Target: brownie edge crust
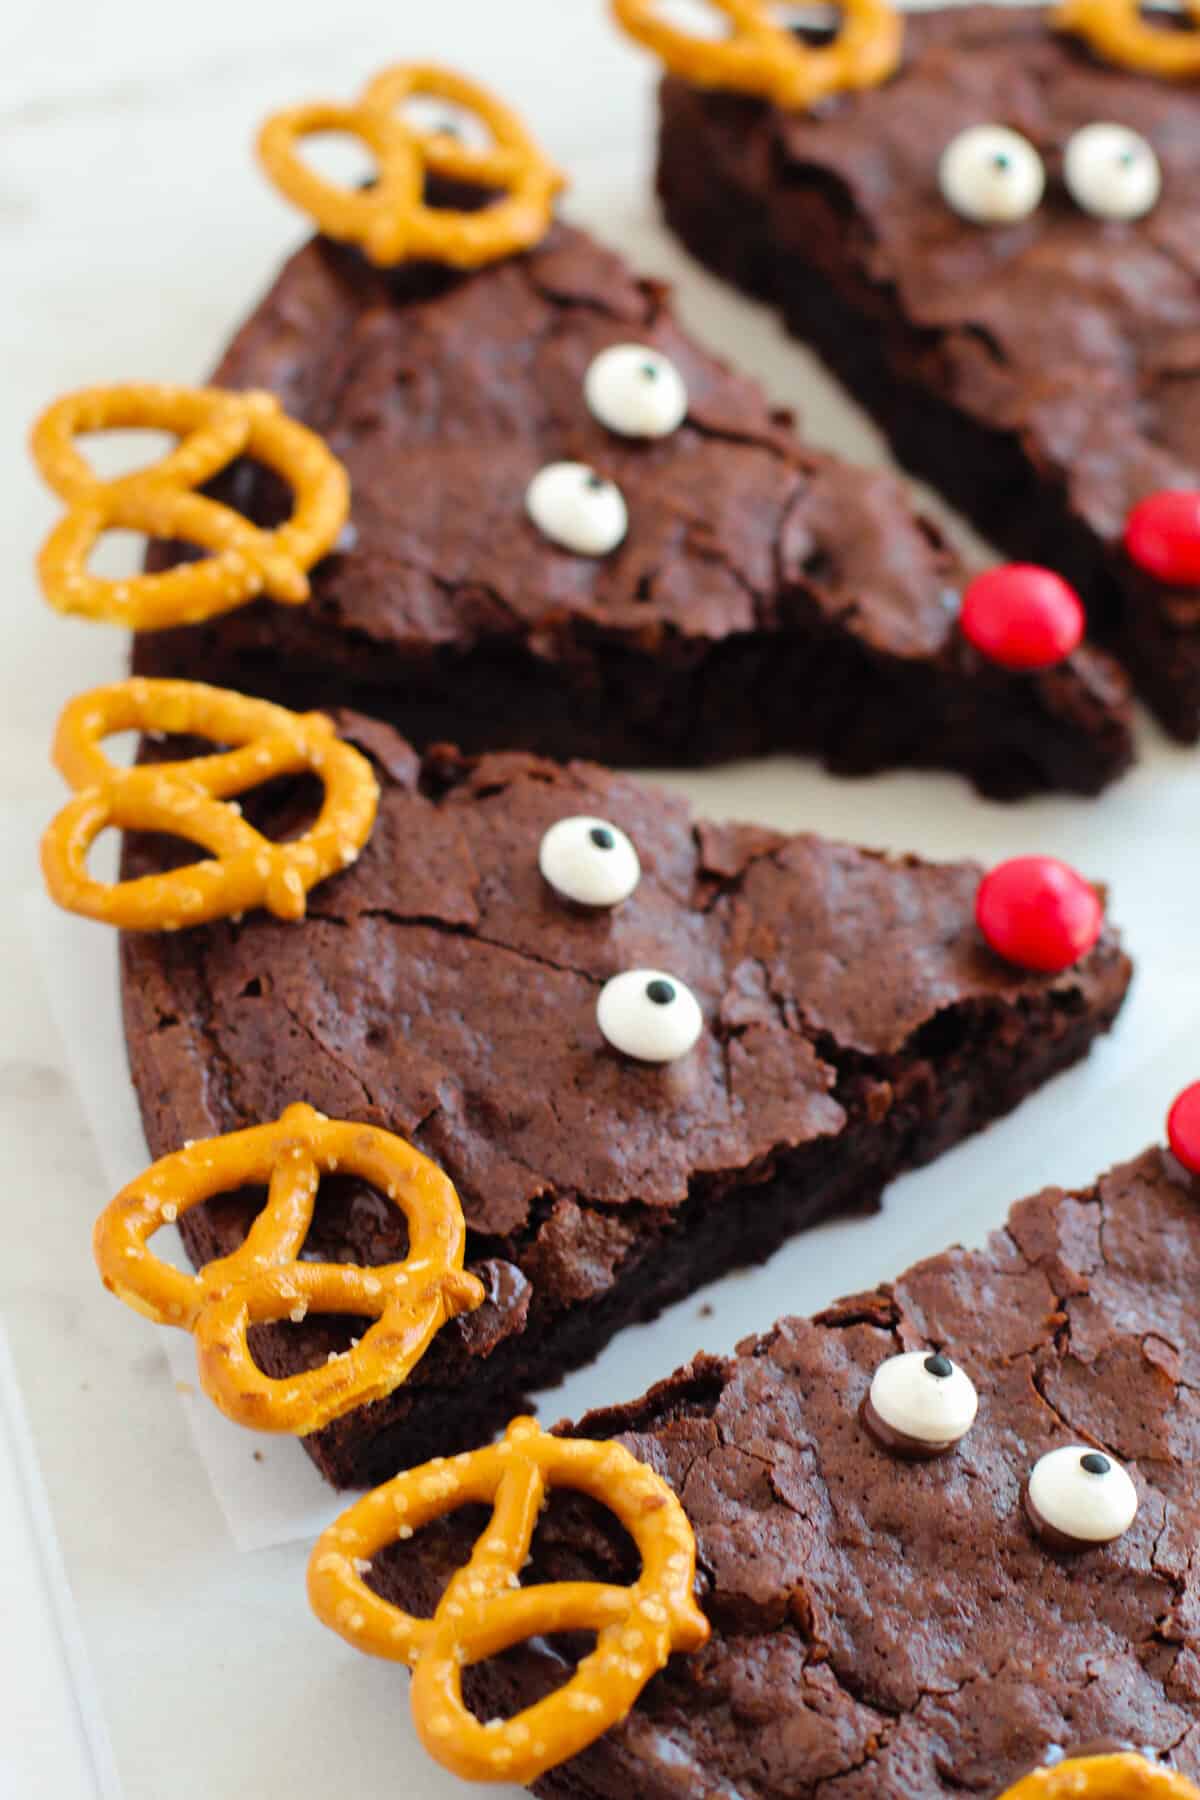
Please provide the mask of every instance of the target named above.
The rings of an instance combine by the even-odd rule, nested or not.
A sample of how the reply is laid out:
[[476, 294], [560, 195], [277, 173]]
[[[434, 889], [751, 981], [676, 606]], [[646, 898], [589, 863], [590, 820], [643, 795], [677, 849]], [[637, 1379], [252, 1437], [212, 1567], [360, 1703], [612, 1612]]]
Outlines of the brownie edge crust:
[[[1000, 1793], [1035, 1765], [1104, 1741], [1129, 1742], [1194, 1778], [1200, 1773], [1200, 1637], [1196, 1556], [1200, 1503], [1193, 1465], [1200, 1434], [1200, 1327], [1192, 1300], [1200, 1274], [1200, 1187], [1166, 1151], [1152, 1150], [1075, 1195], [1052, 1189], [1020, 1203], [982, 1251], [951, 1250], [916, 1266], [891, 1286], [848, 1298], [811, 1320], [787, 1319], [725, 1360], [701, 1357], [639, 1400], [558, 1429], [593, 1438], [617, 1437], [675, 1487], [697, 1532], [699, 1598], [715, 1629], [704, 1651], [673, 1660], [622, 1724], [534, 1787], [550, 1800], [816, 1800], [923, 1800]], [[897, 1350], [942, 1347], [964, 1366], [981, 1395], [978, 1419], [951, 1455], [908, 1463], [878, 1446], [859, 1422], [859, 1408], [877, 1365]], [[1021, 1500], [1029, 1470], [1043, 1453], [1073, 1440], [1106, 1448], [1130, 1469], [1141, 1502], [1134, 1524], [1114, 1543], [1072, 1555], [1047, 1549], [1032, 1533]], [[536, 1537], [530, 1580], [632, 1580], [629, 1550], [602, 1509], [556, 1495]], [[423, 1615], [469, 1553], [474, 1525], [460, 1514], [375, 1559], [370, 1582], [389, 1599]], [[470, 1702], [484, 1716], [509, 1715], [566, 1678], [573, 1645], [528, 1647], [471, 1672]]]
[[[985, 948], [973, 922], [979, 868], [883, 856], [814, 838], [696, 822], [680, 799], [588, 764], [557, 765], [517, 753], [468, 760], [445, 748], [421, 758], [389, 728], [341, 714], [338, 728], [372, 757], [382, 788], [379, 822], [358, 864], [314, 892], [303, 928], [259, 914], [181, 934], [126, 935], [121, 973], [130, 1061], [151, 1153], [277, 1118], [294, 1100], [398, 1132], [447, 1170], [463, 1201], [470, 1263], [488, 1287], [489, 1302], [446, 1328], [401, 1389], [313, 1434], [304, 1444], [330, 1481], [353, 1486], [488, 1439], [536, 1391], [596, 1354], [618, 1328], [652, 1314], [738, 1263], [760, 1260], [796, 1231], [837, 1209], [873, 1204], [894, 1174], [936, 1156], [1080, 1057], [1120, 1010], [1132, 969], [1111, 926], [1083, 962], [1055, 979], [1011, 969]], [[627, 968], [663, 969], [693, 990], [706, 1020], [700, 1042], [684, 1061], [656, 1069], [617, 1055], [598, 1032], [595, 1000], [604, 981]], [[643, 872], [635, 894], [611, 913], [568, 907], [538, 873], [539, 840], [556, 819], [581, 814], [613, 821], [636, 844]], [[307, 1254], [372, 1265], [403, 1259], [405, 1233], [394, 1207], [338, 1176], [323, 1183]], [[267, 1373], [284, 1377], [340, 1351], [361, 1327], [355, 1320], [311, 1316], [301, 1324], [256, 1327], [254, 1352]], [[243, 1238], [260, 1197], [235, 1193], [190, 1212], [182, 1226], [198, 1263], [229, 1253]], [[255, 822], [273, 836], [297, 827], [301, 797], [284, 786], [260, 796]], [[161, 866], [159, 844], [131, 842], [128, 872]]]

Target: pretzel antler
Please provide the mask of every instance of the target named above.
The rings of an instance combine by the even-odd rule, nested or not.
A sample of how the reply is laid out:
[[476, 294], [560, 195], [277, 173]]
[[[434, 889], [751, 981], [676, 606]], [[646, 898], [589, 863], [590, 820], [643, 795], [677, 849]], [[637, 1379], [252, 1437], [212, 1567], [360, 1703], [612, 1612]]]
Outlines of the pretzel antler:
[[1200, 0], [1184, 0], [1184, 9], [1196, 30], [1182, 31], [1171, 25], [1148, 23], [1137, 0], [1063, 0], [1051, 17], [1055, 27], [1081, 37], [1098, 56], [1116, 65], [1165, 78], [1185, 81], [1200, 77]]
[[[49, 894], [63, 909], [129, 930], [177, 930], [236, 915], [262, 904], [283, 920], [304, 918], [308, 890], [356, 861], [374, 826], [380, 791], [368, 760], [336, 735], [332, 721], [320, 713], [299, 715], [271, 703], [202, 684], [134, 678], [77, 696], [63, 711], [55, 737], [54, 760], [76, 795], [47, 828], [42, 845], [42, 867]], [[209, 856], [181, 868], [108, 885], [90, 875], [86, 862], [95, 839], [109, 827], [169, 834], [204, 847]], [[261, 835], [229, 800], [281, 775], [316, 774], [326, 790], [320, 815], [302, 836], [279, 844]], [[102, 747], [105, 738], [128, 729], [197, 736], [236, 747], [207, 757], [127, 768], [111, 764]]]
[[[425, 64], [399, 64], [380, 72], [353, 105], [319, 102], [300, 105], [270, 117], [257, 140], [260, 159], [275, 185], [332, 237], [359, 244], [372, 261], [385, 267], [410, 259], [426, 259], [460, 268], [475, 267], [526, 249], [540, 241], [551, 223], [553, 198], [564, 183], [514, 112], [483, 87], [453, 71]], [[333, 130], [356, 137], [370, 150], [377, 167], [377, 180], [366, 190], [352, 191], [320, 177], [300, 156], [300, 144], [309, 136]], [[399, 109], [414, 96], [437, 98], [466, 109], [487, 128], [490, 141], [484, 149], [467, 146], [448, 131], [424, 130], [406, 120]], [[501, 197], [475, 211], [429, 206], [424, 195], [430, 175], [494, 191]]]
[[[499, 1445], [432, 1463], [398, 1476], [357, 1503], [326, 1532], [313, 1551], [309, 1567], [309, 1599], [320, 1619], [362, 1651], [411, 1666], [413, 1714], [424, 1746], [434, 1758], [465, 1780], [513, 1780], [527, 1784], [585, 1748], [630, 1710], [644, 1686], [676, 1650], [697, 1650], [707, 1639], [710, 1627], [693, 1600], [697, 1550], [690, 1522], [670, 1486], [619, 1444], [557, 1438], [541, 1431], [532, 1419], [517, 1419]], [[580, 1490], [611, 1510], [633, 1539], [643, 1561], [640, 1576], [630, 1588], [578, 1581], [521, 1588], [520, 1579], [547, 1490], [558, 1487]], [[379, 1597], [363, 1579], [364, 1564], [393, 1542], [468, 1504], [490, 1505], [493, 1513], [467, 1565], [452, 1578], [432, 1619], [416, 1619]], [[481, 1724], [462, 1697], [463, 1670], [530, 1638], [575, 1630], [597, 1633], [595, 1649], [556, 1692], [503, 1723]]]
[[[63, 397], [42, 414], [30, 439], [34, 459], [47, 483], [67, 504], [67, 510], [42, 547], [38, 566], [45, 598], [58, 610], [115, 623], [139, 632], [198, 622], [238, 608], [262, 593], [284, 604], [301, 604], [309, 598], [308, 570], [333, 547], [349, 513], [349, 484], [343, 467], [317, 435], [286, 415], [273, 394], [152, 384], [127, 384], [81, 390]], [[195, 491], [242, 454], [273, 468], [292, 488], [297, 499], [292, 517], [273, 532], [260, 529], [235, 510]], [[162, 572], [112, 580], [90, 574], [87, 563], [98, 542], [107, 531], [119, 528], [143, 532], [153, 539], [177, 539], [207, 550], [209, 555]], [[87, 432], [146, 427], [176, 433], [178, 445], [164, 460], [108, 481], [99, 477], [75, 447], [75, 438]]]
[[695, 36], [670, 23], [660, 10], [659, 0], [612, 0], [613, 15], [627, 33], [654, 51], [669, 69], [696, 85], [763, 96], [787, 110], [802, 110], [836, 92], [880, 86], [898, 67], [904, 30], [901, 17], [886, 0], [840, 0], [841, 27], [832, 44], [811, 48], [775, 20], [768, 0], [707, 0], [730, 21], [731, 31], [722, 39]]
[[[358, 1407], [387, 1396], [403, 1382], [446, 1321], [484, 1303], [483, 1284], [463, 1269], [465, 1226], [458, 1196], [447, 1175], [400, 1138], [371, 1126], [329, 1120], [306, 1104], [296, 1104], [275, 1123], [192, 1144], [156, 1163], [115, 1198], [96, 1223], [95, 1260], [109, 1290], [154, 1322], [191, 1330], [196, 1338], [200, 1381], [212, 1400], [230, 1419], [259, 1430], [305, 1435]], [[407, 1218], [410, 1245], [404, 1263], [371, 1268], [301, 1260], [322, 1174], [337, 1171], [354, 1174], [388, 1196]], [[147, 1241], [164, 1224], [217, 1195], [261, 1184], [268, 1188], [267, 1202], [238, 1250], [188, 1276], [151, 1254]], [[310, 1311], [368, 1318], [373, 1322], [350, 1349], [305, 1372], [281, 1380], [265, 1376], [252, 1357], [247, 1334], [252, 1325], [302, 1318]]]
[[1200, 1793], [1192, 1783], [1173, 1770], [1149, 1762], [1144, 1756], [1129, 1752], [1065, 1759], [1052, 1767], [1036, 1770], [1007, 1791], [1000, 1800], [1200, 1800]]

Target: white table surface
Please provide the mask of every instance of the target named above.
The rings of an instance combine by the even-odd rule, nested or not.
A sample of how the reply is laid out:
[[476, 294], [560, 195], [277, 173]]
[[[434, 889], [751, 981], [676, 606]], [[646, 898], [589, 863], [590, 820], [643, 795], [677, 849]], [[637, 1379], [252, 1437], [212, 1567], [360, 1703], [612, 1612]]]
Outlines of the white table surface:
[[[55, 712], [72, 692], [120, 673], [125, 648], [117, 634], [55, 618], [37, 601], [29, 562], [53, 512], [24, 459], [23, 430], [40, 405], [69, 385], [126, 378], [199, 379], [302, 228], [255, 174], [247, 149], [256, 121], [273, 106], [314, 93], [347, 94], [381, 61], [422, 54], [468, 66], [521, 106], [576, 182], [568, 207], [647, 266], [681, 279], [684, 312], [720, 349], [767, 376], [778, 399], [803, 406], [812, 435], [869, 461], [881, 457], [875, 437], [763, 315], [689, 268], [654, 223], [647, 192], [650, 68], [606, 27], [601, 0], [341, 0], [337, 8], [294, 0], [210, 0], [189, 10], [136, 0], [46, 0], [7, 10], [0, 31], [0, 287], [4, 295], [6, 426], [0, 444], [7, 578], [0, 743], [11, 785], [0, 828], [0, 1124], [9, 1147], [0, 1302], [17, 1378], [6, 1383], [0, 1349], [0, 1795], [14, 1799], [301, 1800], [341, 1793], [434, 1800], [463, 1790], [424, 1763], [408, 1729], [403, 1675], [359, 1658], [317, 1627], [305, 1609], [301, 1544], [240, 1556], [224, 1527], [154, 1333], [101, 1292], [89, 1258], [90, 1221], [109, 1195], [99, 1155], [52, 1022], [21, 902], [36, 880], [35, 835], [62, 799], [45, 755]], [[1107, 880], [1143, 972], [1116, 1040], [1003, 1126], [895, 1190], [882, 1216], [821, 1231], [761, 1271], [723, 1283], [706, 1318], [694, 1300], [648, 1331], [629, 1334], [545, 1405], [550, 1415], [635, 1392], [701, 1343], [718, 1350], [786, 1308], [807, 1309], [958, 1237], [977, 1240], [1017, 1194], [1048, 1179], [1079, 1180], [1158, 1133], [1169, 1091], [1200, 1070], [1195, 1018], [1200, 941], [1196, 894], [1200, 756], [1172, 748], [1143, 720], [1141, 766], [1099, 805], [1048, 799], [1013, 809], [982, 804], [951, 778], [894, 777], [846, 785], [784, 760], [682, 781], [708, 808], [943, 855], [1055, 850]]]

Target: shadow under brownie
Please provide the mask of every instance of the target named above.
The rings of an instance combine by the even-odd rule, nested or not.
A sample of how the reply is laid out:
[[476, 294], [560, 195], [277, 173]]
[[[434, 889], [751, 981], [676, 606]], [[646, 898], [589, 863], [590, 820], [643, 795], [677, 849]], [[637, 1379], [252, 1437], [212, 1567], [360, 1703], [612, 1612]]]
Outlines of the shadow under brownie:
[[[982, 1251], [953, 1250], [919, 1264], [892, 1285], [842, 1301], [811, 1320], [788, 1319], [726, 1360], [701, 1357], [633, 1404], [588, 1416], [566, 1434], [619, 1440], [675, 1487], [697, 1534], [699, 1599], [714, 1629], [702, 1652], [674, 1658], [621, 1724], [533, 1787], [549, 1800], [801, 1800], [922, 1800], [1001, 1793], [1032, 1767], [1101, 1744], [1130, 1744], [1194, 1777], [1200, 1773], [1200, 1638], [1197, 1571], [1200, 1326], [1192, 1299], [1200, 1276], [1200, 1183], [1156, 1148], [1075, 1195], [1052, 1189], [1020, 1203]], [[927, 1462], [904, 1461], [875, 1443], [858, 1417], [875, 1369], [897, 1351], [937, 1347], [956, 1359], [980, 1391], [979, 1417], [952, 1453]], [[1140, 1500], [1135, 1522], [1114, 1542], [1073, 1553], [1051, 1550], [1033, 1534], [1021, 1495], [1039, 1457], [1073, 1441], [1105, 1449], [1130, 1468]], [[539, 1526], [527, 1581], [631, 1581], [638, 1571], [629, 1542], [602, 1508], [559, 1492]], [[479, 1520], [463, 1511], [375, 1557], [368, 1580], [387, 1600], [425, 1616], [470, 1552]], [[466, 1693], [479, 1717], [507, 1717], [566, 1680], [578, 1645], [528, 1645], [469, 1671]]]
[[[616, 1329], [649, 1316], [735, 1265], [762, 1259], [794, 1232], [839, 1208], [871, 1206], [895, 1173], [936, 1156], [1080, 1057], [1120, 1010], [1132, 969], [1111, 926], [1081, 963], [1056, 978], [1021, 972], [991, 953], [975, 927], [976, 865], [934, 865], [753, 827], [696, 823], [682, 800], [588, 764], [561, 766], [515, 753], [466, 760], [447, 748], [422, 758], [387, 727], [342, 715], [340, 730], [373, 757], [383, 790], [376, 830], [356, 865], [315, 891], [302, 928], [259, 914], [178, 934], [125, 935], [122, 945], [123, 999], [131, 1067], [152, 1154], [277, 1117], [293, 1101], [398, 1132], [444, 1168], [458, 1188], [468, 1228], [468, 1259], [491, 1289], [483, 1309], [446, 1327], [404, 1387], [304, 1440], [317, 1465], [337, 1484], [369, 1484], [410, 1463], [486, 1440], [535, 1391], [595, 1356]], [[706, 1029], [684, 1060], [656, 1068], [618, 1055], [597, 1028], [596, 995], [609, 976], [635, 967], [663, 969], [698, 996]], [[613, 912], [568, 906], [538, 872], [539, 840], [553, 822], [581, 813], [613, 821], [637, 846], [643, 873], [635, 893]], [[322, 1186], [307, 1254], [374, 1265], [403, 1258], [406, 1230], [396, 1207], [339, 1179]], [[269, 1375], [318, 1364], [359, 1329], [352, 1319], [257, 1327], [255, 1353]], [[259, 1201], [238, 1194], [191, 1211], [182, 1223], [187, 1247], [198, 1262], [228, 1253], [242, 1239]], [[297, 828], [298, 798], [284, 787], [259, 795], [254, 822], [279, 834]], [[159, 844], [130, 841], [127, 872], [162, 866]]]

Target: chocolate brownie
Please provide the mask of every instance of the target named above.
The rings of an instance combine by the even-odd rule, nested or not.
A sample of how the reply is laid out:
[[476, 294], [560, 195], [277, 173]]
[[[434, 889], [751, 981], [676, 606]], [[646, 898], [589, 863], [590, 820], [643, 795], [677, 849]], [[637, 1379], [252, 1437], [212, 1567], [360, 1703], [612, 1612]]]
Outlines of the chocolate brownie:
[[[1129, 1742], [1194, 1777], [1200, 1774], [1200, 1496], [1194, 1474], [1200, 1431], [1200, 1185], [1165, 1151], [1153, 1149], [1074, 1195], [1052, 1188], [1017, 1205], [983, 1251], [952, 1250], [919, 1264], [892, 1285], [845, 1300], [811, 1320], [788, 1319], [726, 1361], [702, 1356], [634, 1404], [591, 1415], [571, 1430], [590, 1438], [617, 1437], [675, 1487], [697, 1533], [699, 1598], [714, 1628], [706, 1649], [670, 1663], [624, 1722], [534, 1787], [552, 1800], [814, 1800], [916, 1800], [1001, 1792], [1033, 1766], [1105, 1741]], [[875, 1369], [894, 1353], [932, 1347], [950, 1353], [979, 1390], [978, 1418], [951, 1453], [908, 1462], [878, 1445], [859, 1418]], [[1071, 1443], [1097, 1446], [1129, 1469], [1140, 1501], [1133, 1524], [1111, 1543], [1072, 1553], [1050, 1549], [1034, 1534], [1021, 1498], [1032, 1467], [1045, 1453]], [[629, 1544], [606, 1511], [556, 1493], [536, 1536], [530, 1580], [633, 1580]], [[466, 1560], [476, 1523], [461, 1513], [376, 1557], [368, 1581], [388, 1598], [422, 1614], [430, 1612], [450, 1572]], [[482, 1716], [507, 1716], [564, 1679], [572, 1645], [527, 1646], [470, 1672], [468, 1696]]]
[[[763, 1258], [792, 1233], [837, 1208], [872, 1204], [895, 1173], [936, 1156], [1078, 1058], [1117, 1015], [1132, 972], [1111, 926], [1081, 962], [1058, 977], [1023, 973], [993, 955], [973, 924], [979, 868], [966, 863], [939, 866], [750, 826], [696, 823], [683, 800], [590, 765], [559, 766], [518, 752], [468, 759], [444, 747], [421, 757], [385, 725], [342, 716], [340, 729], [375, 760], [383, 789], [378, 824], [357, 865], [313, 892], [302, 929], [259, 914], [178, 934], [125, 935], [122, 962], [127, 1043], [151, 1152], [272, 1119], [301, 1098], [331, 1116], [377, 1123], [409, 1139], [451, 1175], [465, 1208], [469, 1265], [482, 1266], [491, 1301], [442, 1332], [406, 1387], [305, 1440], [316, 1463], [337, 1484], [369, 1483], [426, 1457], [483, 1441], [535, 1390], [596, 1355], [611, 1335], [738, 1263]], [[609, 977], [634, 968], [659, 969], [696, 995], [705, 1026], [691, 1054], [658, 1067], [617, 1054], [598, 1029], [597, 996]], [[612, 911], [567, 904], [539, 873], [540, 840], [554, 822], [579, 815], [606, 820], [633, 840], [643, 871], [633, 895]], [[374, 1264], [402, 1258], [405, 1232], [396, 1208], [338, 1177], [323, 1185], [308, 1254]], [[315, 1365], [362, 1327], [320, 1318], [260, 1328], [255, 1352], [269, 1374]], [[242, 1238], [259, 1199], [241, 1193], [187, 1213], [184, 1238], [197, 1262], [229, 1252]], [[295, 827], [305, 795], [264, 789], [256, 822], [274, 835]], [[162, 865], [157, 842], [133, 842], [126, 860], [130, 874]]]
[[[752, 382], [734, 374], [681, 331], [662, 285], [637, 279], [615, 254], [561, 223], [534, 252], [464, 275], [421, 266], [382, 273], [348, 250], [317, 238], [291, 260], [216, 370], [218, 384], [273, 389], [291, 412], [324, 435], [352, 478], [352, 523], [343, 549], [315, 572], [313, 602], [295, 610], [262, 601], [226, 619], [139, 639], [137, 670], [209, 680], [299, 705], [348, 704], [394, 723], [418, 746], [449, 739], [472, 751], [515, 748], [622, 764], [697, 764], [784, 748], [816, 753], [847, 774], [906, 764], [960, 769], [989, 794], [1010, 795], [1045, 787], [1095, 793], [1131, 760], [1130, 717], [1126, 679], [1105, 654], [1086, 647], [1042, 673], [1008, 673], [964, 642], [955, 615], [964, 573], [938, 532], [889, 476], [855, 469], [802, 445]], [[687, 419], [654, 442], [618, 436], [600, 424], [584, 399], [584, 375], [601, 350], [631, 340], [667, 356], [687, 383]], [[619, 484], [630, 516], [625, 542], [609, 556], [576, 555], [550, 542], [526, 514], [525, 489], [540, 469], [566, 459]], [[224, 491], [257, 520], [273, 519], [281, 496], [244, 464]]]
[[[1167, 585], [1134, 564], [1123, 545], [1131, 509], [1156, 490], [1200, 488], [1200, 140], [1195, 125], [1200, 89], [1105, 65], [1035, 8], [970, 6], [907, 16], [902, 68], [882, 89], [838, 96], [805, 115], [668, 77], [662, 87], [658, 184], [668, 222], [696, 255], [724, 276], [773, 302], [884, 427], [901, 462], [931, 483], [1008, 554], [1045, 563], [1065, 575], [1086, 598], [1092, 632], [1115, 650], [1168, 730], [1188, 742], [1200, 737], [1200, 587]], [[951, 211], [939, 188], [939, 160], [960, 132], [991, 121], [1021, 133], [1047, 169], [1046, 195], [1031, 216], [1009, 224], [977, 225]], [[1062, 174], [1066, 144], [1084, 126], [1105, 121], [1133, 129], [1154, 150], [1162, 171], [1162, 199], [1140, 219], [1096, 219], [1071, 198]]]

